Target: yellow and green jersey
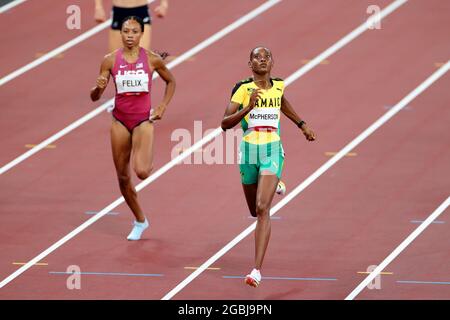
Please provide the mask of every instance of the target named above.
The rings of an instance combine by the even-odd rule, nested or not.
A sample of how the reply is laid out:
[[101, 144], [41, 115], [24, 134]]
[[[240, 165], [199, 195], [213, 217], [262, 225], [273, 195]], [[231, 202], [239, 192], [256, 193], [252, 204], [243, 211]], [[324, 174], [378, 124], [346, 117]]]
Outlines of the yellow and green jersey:
[[[261, 99], [257, 100], [255, 106], [241, 121], [242, 128], [245, 133], [243, 140], [252, 144], [264, 144], [274, 142], [280, 140], [280, 134], [279, 126], [281, 111], [281, 103], [284, 90], [284, 80], [277, 78], [271, 78], [272, 88], [265, 90], [261, 88]], [[249, 105], [250, 97], [253, 91], [258, 88], [253, 78], [248, 78], [237, 83], [233, 89], [231, 98], [231, 102], [240, 104], [239, 110]], [[276, 131], [250, 131], [246, 133], [248, 129], [259, 127], [271, 127], [277, 129]]]

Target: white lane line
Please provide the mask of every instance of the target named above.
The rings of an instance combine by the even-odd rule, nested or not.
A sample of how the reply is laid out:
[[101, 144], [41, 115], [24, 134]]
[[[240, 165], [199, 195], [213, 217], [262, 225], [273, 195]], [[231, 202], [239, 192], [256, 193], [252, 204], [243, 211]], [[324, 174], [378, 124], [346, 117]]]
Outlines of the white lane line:
[[[0, 284], [0, 289], [16, 278], [31, 267], [37, 262], [41, 261], [43, 257], [47, 256], [68, 241], [118, 206], [124, 202], [124, 198], [120, 197], [112, 203], [64, 237], [3, 280]], [[235, 21], [233, 24], [223, 29], [213, 36], [184, 54], [171, 63], [175, 65], [195, 54], [207, 46], [213, 43], [232, 31], [270, 8], [282, 0], [272, 0], [266, 2], [248, 14]], [[222, 132], [222, 128], [217, 128], [180, 154], [158, 170], [148, 178], [136, 186], [137, 191], [141, 190], [156, 179], [189, 156], [196, 150], [211, 141]]]
[[[67, 235], [49, 248], [30, 261], [25, 265], [3, 280], [0, 284], [0, 289], [24, 272], [30, 268], [36, 263], [82, 231], [105, 215], [119, 205], [124, 202], [123, 196], [115, 201]], [[148, 178], [142, 182], [136, 187], [137, 191], [141, 190], [146, 186], [175, 165], [180, 162], [191, 154], [196, 150], [213, 139], [223, 131], [219, 127], [203, 138], [164, 166]], [[203, 266], [196, 270], [190, 277], [198, 272], [197, 276], [209, 267], [214, 262], [211, 262], [207, 267]], [[286, 86], [288, 85], [300, 77], [300, 76], [293, 77], [291, 75], [286, 81]], [[247, 234], [251, 232], [257, 223], [255, 223], [245, 230], [252, 228]], [[407, 2], [398, 0], [383, 10], [388, 10], [390, 6], [398, 2]], [[321, 62], [314, 59], [309, 63], [316, 63], [316, 65]], [[379, 15], [383, 18], [387, 15], [382, 12]], [[270, 1], [258, 8], [259, 9], [272, 1]], [[171, 292], [175, 291], [181, 284], [171, 291]], [[274, 1], [273, 5], [281, 1]], [[308, 68], [308, 64], [301, 68]], [[336, 51], [342, 47], [336, 47]], [[164, 297], [170, 296], [170, 293]], [[341, 46], [346, 45], [341, 43]], [[338, 153], [335, 157], [336, 157], [340, 154]], [[200, 272], [197, 270], [203, 270]]]
[[372, 16], [364, 23], [351, 32], [312, 60], [302, 68], [289, 77], [293, 79], [296, 79], [302, 76], [316, 66], [329, 57], [341, 48], [348, 44], [367, 30], [367, 26], [373, 24], [379, 20], [375, 19], [379, 19], [380, 21], [393, 12], [409, 0], [397, 0], [392, 3], [385, 8], [380, 12], [378, 16]]
[[[205, 40], [183, 54], [172, 61], [166, 66], [170, 69], [178, 65], [219, 40], [238, 28], [256, 17], [280, 2], [282, 0], [270, 0], [255, 9]], [[112, 105], [114, 99], [111, 99], [74, 122], [60, 131], [43, 141], [34, 147], [0, 168], [0, 175], [6, 172], [46, 147], [83, 124], [95, 117]], [[158, 76], [155, 72], [153, 79], [154, 79]]]
[[0, 14], [5, 12], [22, 3], [23, 3], [28, 0], [15, 0], [1, 7], [0, 8]]
[[[343, 157], [352, 149], [364, 139], [359, 140], [373, 125], [323, 165], [319, 169], [287, 195], [271, 209], [271, 216], [274, 214], [290, 201], [314, 181], [322, 174]], [[255, 222], [242, 232], [185, 279], [163, 297], [162, 300], [168, 300], [170, 299], [196, 278], [210, 266], [242, 240], [250, 234], [255, 229], [256, 223]], [[362, 33], [367, 30], [367, 23], [364, 23], [312, 60], [310, 62], [288, 77], [285, 82], [287, 86], [305, 74], [324, 60], [353, 40]], [[402, 5], [408, 1], [404, 0], [399, 0], [392, 3], [380, 12], [379, 19], [383, 19]], [[391, 112], [393, 117], [395, 113]], [[391, 111], [396, 109], [394, 107]]]
[[353, 300], [368, 284], [372, 282], [374, 278], [392, 262], [402, 251], [422, 233], [425, 229], [447, 209], [450, 205], [450, 195], [418, 228], [417, 228], [387, 257], [385, 259], [381, 264], [376, 267], [374, 271], [361, 282], [344, 300]]
[[[86, 32], [51, 51], [37, 59], [18, 69], [0, 79], [0, 86], [2, 86], [8, 82], [25, 73], [49, 60], [76, 45], [89, 38], [110, 26], [112, 19], [110, 19], [98, 25]], [[154, 1], [156, 0], [150, 0], [149, 4]]]
[[[6, 278], [0, 283], [0, 288], [3, 288], [7, 284], [16, 278], [35, 264], [64, 244], [81, 232], [124, 202], [124, 198], [120, 197], [112, 203], [106, 207], [68, 234], [44, 251]], [[174, 166], [180, 163], [197, 149], [212, 140], [218, 135], [217, 131], [222, 131], [218, 128], [190, 147], [185, 151], [158, 170], [148, 178], [135, 187], [138, 192], [155, 180]]]
[[[295, 188], [292, 192], [287, 195], [271, 209], [270, 214], [272, 216], [317, 179], [337, 162], [343, 158], [348, 153], [384, 124], [415, 98], [424, 91], [443, 75], [447, 72], [450, 67], [450, 61], [426, 80], [381, 117], [324, 164], [310, 176]], [[162, 298], [164, 300], [170, 299], [196, 278], [207, 268], [214, 263], [254, 230], [256, 225], [256, 222], [251, 225], [203, 264], [195, 271]]]
[[39, 58], [16, 70], [0, 79], [0, 87], [12, 80], [38, 66], [67, 50], [101, 31], [110, 25], [111, 20], [109, 20], [102, 23], [86, 32], [55, 49], [45, 54]]

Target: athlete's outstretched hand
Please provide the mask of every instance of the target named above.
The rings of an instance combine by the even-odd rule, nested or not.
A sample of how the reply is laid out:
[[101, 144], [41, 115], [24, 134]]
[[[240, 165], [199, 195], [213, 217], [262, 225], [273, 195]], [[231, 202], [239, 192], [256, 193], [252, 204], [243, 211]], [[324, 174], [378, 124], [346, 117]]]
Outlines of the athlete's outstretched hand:
[[248, 107], [251, 110], [255, 107], [256, 101], [261, 98], [261, 89], [257, 88], [259, 89], [254, 89], [250, 97], [250, 99]]
[[97, 78], [96, 83], [96, 84], [99, 89], [102, 89], [106, 88], [106, 87], [108, 83], [108, 78], [105, 77], [101, 75]]
[[306, 124], [304, 124], [301, 129], [303, 133], [308, 141], [314, 141], [316, 138], [316, 136], [314, 132], [309, 128], [308, 128]]
[[166, 107], [166, 105], [162, 103], [157, 106], [156, 108], [151, 110], [150, 116], [149, 120], [152, 121], [158, 120], [162, 119], [162, 117], [165, 111]]

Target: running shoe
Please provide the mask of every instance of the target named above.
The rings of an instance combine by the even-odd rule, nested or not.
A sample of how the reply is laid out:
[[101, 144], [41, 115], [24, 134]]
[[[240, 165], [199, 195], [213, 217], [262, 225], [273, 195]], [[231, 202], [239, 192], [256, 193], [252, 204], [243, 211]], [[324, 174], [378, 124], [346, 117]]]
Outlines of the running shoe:
[[140, 240], [143, 231], [149, 227], [149, 224], [147, 219], [145, 219], [145, 221], [141, 223], [136, 221], [133, 222], [134, 227], [133, 228], [131, 232], [128, 236], [127, 239], [133, 241]]
[[284, 183], [280, 180], [277, 186], [276, 191], [277, 194], [284, 195], [286, 192], [286, 187]]
[[253, 287], [258, 287], [258, 286], [261, 281], [261, 275], [259, 270], [255, 269], [253, 269], [250, 274], [248, 274], [245, 278], [245, 283]]

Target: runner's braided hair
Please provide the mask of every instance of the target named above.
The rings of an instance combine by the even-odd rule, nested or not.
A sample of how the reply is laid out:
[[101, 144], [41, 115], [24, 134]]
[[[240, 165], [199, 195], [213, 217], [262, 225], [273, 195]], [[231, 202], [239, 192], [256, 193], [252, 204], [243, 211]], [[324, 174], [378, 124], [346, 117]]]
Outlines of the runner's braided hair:
[[[122, 29], [123, 24], [128, 21], [131, 20], [135, 21], [140, 25], [141, 31], [142, 32], [144, 32], [144, 24], [143, 19], [137, 16], [128, 16], [124, 18], [121, 23], [120, 29]], [[169, 53], [167, 52], [153, 51], [157, 54], [164, 60], [169, 56]]]

